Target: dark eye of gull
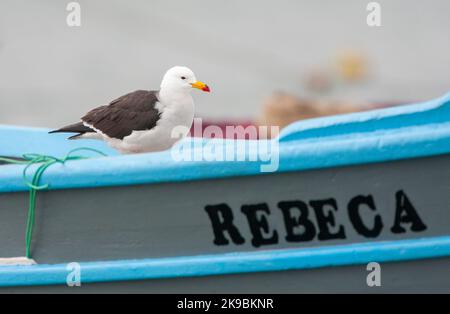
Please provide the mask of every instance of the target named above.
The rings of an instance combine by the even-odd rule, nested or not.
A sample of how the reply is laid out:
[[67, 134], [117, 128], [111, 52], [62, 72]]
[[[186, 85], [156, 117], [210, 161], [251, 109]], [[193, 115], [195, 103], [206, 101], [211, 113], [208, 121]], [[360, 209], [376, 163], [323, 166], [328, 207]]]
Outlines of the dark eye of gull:
[[182, 76], [181, 79], [185, 80], [187, 78], [184, 76]]

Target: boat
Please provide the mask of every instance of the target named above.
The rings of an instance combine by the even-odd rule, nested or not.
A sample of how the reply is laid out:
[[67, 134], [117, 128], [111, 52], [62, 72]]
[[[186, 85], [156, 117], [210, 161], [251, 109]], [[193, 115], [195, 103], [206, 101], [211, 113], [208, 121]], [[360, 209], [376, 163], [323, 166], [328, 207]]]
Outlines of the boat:
[[[22, 160], [24, 153], [62, 158], [69, 152], [84, 147], [107, 154], [101, 157], [89, 150], [87, 158], [54, 163], [44, 171], [39, 184], [48, 184], [48, 188], [38, 191], [30, 255], [25, 257], [25, 234], [30, 193], [27, 179], [39, 165], [30, 165], [23, 177], [25, 165], [3, 163], [0, 168], [0, 293], [33, 292], [87, 293], [110, 292], [181, 293], [228, 293], [439, 292], [450, 290], [450, 94], [430, 101], [342, 115], [299, 121], [282, 130], [277, 139], [243, 140], [212, 138], [187, 138], [180, 142], [175, 150], [149, 154], [119, 155], [102, 142], [91, 140], [68, 141], [65, 134], [49, 135], [47, 129], [0, 126], [0, 156]], [[230, 159], [219, 158], [231, 147], [235, 148]], [[260, 147], [267, 148], [265, 158], [252, 158], [258, 156]], [[217, 158], [205, 155], [206, 150]]]

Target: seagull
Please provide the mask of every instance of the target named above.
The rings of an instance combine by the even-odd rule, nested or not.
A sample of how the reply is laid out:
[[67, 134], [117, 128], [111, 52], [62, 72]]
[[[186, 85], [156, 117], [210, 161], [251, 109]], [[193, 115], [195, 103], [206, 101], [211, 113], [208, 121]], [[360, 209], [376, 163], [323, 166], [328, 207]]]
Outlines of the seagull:
[[137, 90], [120, 97], [106, 105], [95, 108], [82, 117], [80, 122], [60, 128], [48, 133], [77, 133], [68, 139], [100, 139], [123, 154], [127, 154], [162, 151], [170, 148], [188, 133], [192, 124], [194, 116], [194, 103], [191, 93], [193, 88], [206, 92], [210, 92], [210, 88], [205, 84], [197, 80], [193, 72], [189, 68], [182, 66], [174, 66], [165, 73], [158, 91]]

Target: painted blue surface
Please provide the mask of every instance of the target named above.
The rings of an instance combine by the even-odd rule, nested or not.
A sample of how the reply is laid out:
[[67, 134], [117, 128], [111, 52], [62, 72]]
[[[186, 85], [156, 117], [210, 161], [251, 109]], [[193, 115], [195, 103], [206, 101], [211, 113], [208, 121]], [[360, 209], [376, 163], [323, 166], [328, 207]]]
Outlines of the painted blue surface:
[[356, 133], [363, 133], [384, 130], [393, 130], [403, 128], [423, 126], [450, 122], [450, 92], [447, 95], [427, 102], [405, 106], [399, 106], [369, 111], [370, 112], [359, 112], [334, 116], [332, 117], [306, 120], [299, 123], [294, 123], [284, 129], [280, 135], [280, 141], [287, 141], [311, 138], [319, 138]]
[[[336, 266], [364, 264], [371, 262], [393, 262], [443, 257], [450, 256], [450, 236], [432, 238], [355, 244], [315, 248], [277, 250], [182, 257], [150, 259], [79, 263], [81, 265], [81, 283], [107, 282], [131, 280], [143, 280], [163, 278], [174, 278], [200, 276], [277, 271], [309, 269]], [[58, 264], [56, 265], [7, 266], [0, 267], [0, 287], [66, 284], [67, 275], [73, 270], [68, 270], [66, 264]]]
[[13, 126], [0, 126], [0, 156], [10, 156], [19, 157], [26, 153], [46, 154], [58, 157], [64, 157], [69, 151], [79, 147], [89, 147], [100, 150], [111, 156], [118, 155], [116, 151], [108, 147], [104, 142], [95, 140], [79, 140], [75, 141], [71, 140], [67, 140], [68, 134], [63, 134], [59, 133], [55, 134], [48, 134], [49, 130], [40, 128], [19, 127]]
[[[441, 98], [425, 103], [297, 122], [286, 128], [280, 135], [279, 148], [279, 172], [294, 171], [369, 163], [437, 155], [450, 153], [450, 93]], [[246, 161], [177, 161], [173, 159], [170, 151], [155, 153], [120, 156], [100, 141], [67, 141], [64, 134], [47, 134], [47, 129], [0, 128], [0, 155], [19, 156], [23, 153], [40, 153], [62, 157], [71, 149], [83, 146], [99, 149], [112, 156], [70, 162], [64, 165], [54, 165], [46, 171], [42, 178], [42, 182], [49, 183], [51, 189], [112, 186], [195, 180], [261, 174], [261, 165], [267, 163], [262, 161], [249, 161], [249, 150], [242, 156]], [[28, 189], [21, 178], [23, 166], [1, 166], [0, 177], [0, 192], [24, 191]], [[242, 143], [248, 147], [255, 144], [273, 143], [269, 141], [242, 141], [195, 139], [186, 139], [180, 146], [192, 142], [191, 153], [200, 152], [212, 147], [218, 150], [223, 149], [228, 144], [236, 145]]]

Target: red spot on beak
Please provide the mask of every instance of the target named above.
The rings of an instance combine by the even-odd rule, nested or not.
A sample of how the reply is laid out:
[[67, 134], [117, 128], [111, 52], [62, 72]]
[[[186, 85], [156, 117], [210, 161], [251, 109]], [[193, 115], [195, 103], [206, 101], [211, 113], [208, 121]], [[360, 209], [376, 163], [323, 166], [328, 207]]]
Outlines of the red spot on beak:
[[202, 91], [206, 92], [210, 92], [210, 89], [208, 85], [204, 85], [206, 86], [202, 88]]

